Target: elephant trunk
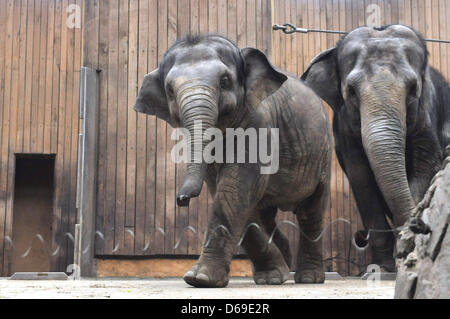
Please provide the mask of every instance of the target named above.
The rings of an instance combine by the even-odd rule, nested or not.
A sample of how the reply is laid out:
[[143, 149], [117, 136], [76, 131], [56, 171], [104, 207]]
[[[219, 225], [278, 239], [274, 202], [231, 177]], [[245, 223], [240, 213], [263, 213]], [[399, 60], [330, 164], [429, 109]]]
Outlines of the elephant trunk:
[[415, 205], [408, 183], [405, 162], [406, 128], [406, 99], [405, 90], [394, 83], [390, 85], [383, 83], [375, 84], [361, 94], [361, 132], [363, 145], [378, 185], [393, 215], [394, 226], [399, 227], [407, 221]]
[[177, 89], [177, 102], [180, 107], [180, 119], [182, 124], [189, 132], [190, 139], [188, 142], [189, 155], [185, 180], [177, 196], [177, 204], [183, 207], [189, 205], [190, 199], [198, 196], [201, 192], [206, 173], [207, 165], [204, 161], [203, 156], [203, 151], [209, 140], [206, 139], [204, 134], [207, 129], [215, 126], [218, 118], [218, 112], [216, 95], [215, 90], [206, 85], [187, 83], [182, 83]]

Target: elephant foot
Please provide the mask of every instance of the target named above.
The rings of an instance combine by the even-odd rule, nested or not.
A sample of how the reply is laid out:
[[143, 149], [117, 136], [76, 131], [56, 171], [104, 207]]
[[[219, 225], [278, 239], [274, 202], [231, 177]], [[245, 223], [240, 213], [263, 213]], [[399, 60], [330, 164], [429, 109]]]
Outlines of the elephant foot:
[[289, 277], [290, 271], [286, 264], [284, 264], [277, 267], [267, 270], [255, 271], [254, 276], [254, 280], [257, 285], [280, 285], [287, 281]]
[[395, 261], [393, 257], [393, 253], [391, 249], [390, 249], [386, 252], [382, 251], [381, 253], [377, 251], [373, 252], [371, 265], [378, 265], [380, 269], [380, 272], [385, 273], [394, 273], [396, 272], [396, 268]]
[[200, 263], [196, 263], [184, 276], [184, 281], [188, 284], [195, 287], [200, 288], [222, 288], [227, 286], [229, 281], [228, 273], [225, 268], [220, 266], [215, 265], [211, 265]]
[[307, 269], [297, 270], [294, 277], [296, 283], [311, 284], [313, 284], [324, 283], [325, 279], [325, 273], [322, 268], [318, 268], [316, 269]]

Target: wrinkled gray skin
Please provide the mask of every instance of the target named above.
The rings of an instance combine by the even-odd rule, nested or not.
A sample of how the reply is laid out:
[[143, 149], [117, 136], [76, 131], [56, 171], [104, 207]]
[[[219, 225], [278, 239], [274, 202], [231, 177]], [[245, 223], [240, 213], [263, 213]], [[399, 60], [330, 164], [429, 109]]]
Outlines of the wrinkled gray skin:
[[[271, 175], [261, 175], [259, 163], [235, 164], [214, 164], [198, 163], [188, 164], [185, 181], [177, 196], [178, 205], [187, 206], [191, 198], [198, 196], [205, 180], [214, 198], [213, 209], [201, 255], [197, 263], [183, 277], [188, 284], [198, 287], [223, 287], [227, 285], [230, 262], [240, 240], [244, 236], [242, 244], [253, 264], [254, 276], [256, 284], [280, 284], [287, 280], [290, 268], [291, 254], [287, 238], [276, 228], [275, 217], [278, 208], [296, 212], [303, 233], [298, 258], [298, 267], [295, 278], [298, 283], [318, 283], [324, 281], [321, 240], [311, 241], [306, 238], [317, 239], [321, 233], [323, 214], [329, 198], [329, 189], [331, 145], [327, 117], [319, 98], [299, 80], [285, 75], [275, 70], [262, 52], [252, 48], [240, 49], [227, 39], [214, 35], [198, 37], [188, 37], [177, 42], [168, 50], [159, 68], [146, 76], [136, 102], [135, 110], [148, 114], [155, 114], [175, 127], [184, 127], [192, 131], [194, 121], [201, 120], [205, 128], [215, 127], [223, 130], [227, 128], [280, 128], [280, 160], [278, 173]], [[190, 149], [195, 150], [195, 144], [202, 142], [194, 140]], [[273, 241], [268, 241], [273, 233]]]
[[432, 178], [440, 168], [445, 147], [450, 141], [450, 92], [444, 78], [434, 69], [428, 65], [425, 42], [415, 31], [405, 26], [393, 25], [377, 29], [366, 27], [355, 29], [341, 40], [336, 47], [323, 52], [313, 60], [301, 79], [334, 109], [333, 127], [338, 159], [351, 184], [365, 228], [377, 230], [382, 232], [371, 232], [369, 242], [372, 249], [372, 262], [389, 271], [395, 271], [393, 256], [394, 238], [386, 217], [391, 219], [394, 227], [403, 226], [417, 203], [421, 200]]

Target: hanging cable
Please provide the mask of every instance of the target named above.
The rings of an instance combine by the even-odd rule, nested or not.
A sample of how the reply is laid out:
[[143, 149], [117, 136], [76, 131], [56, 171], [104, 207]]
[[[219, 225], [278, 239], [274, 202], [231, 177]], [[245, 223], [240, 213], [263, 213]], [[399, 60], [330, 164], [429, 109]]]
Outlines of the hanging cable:
[[[321, 33], [338, 34], [342, 34], [344, 35], [349, 33], [345, 31], [326, 30], [320, 29], [313, 29], [299, 28], [294, 25], [290, 23], [286, 23], [282, 25], [275, 24], [272, 29], [276, 31], [280, 30], [284, 32], [285, 34], [302, 33]], [[450, 43], [450, 40], [432, 39], [423, 39], [428, 42], [445, 43]]]

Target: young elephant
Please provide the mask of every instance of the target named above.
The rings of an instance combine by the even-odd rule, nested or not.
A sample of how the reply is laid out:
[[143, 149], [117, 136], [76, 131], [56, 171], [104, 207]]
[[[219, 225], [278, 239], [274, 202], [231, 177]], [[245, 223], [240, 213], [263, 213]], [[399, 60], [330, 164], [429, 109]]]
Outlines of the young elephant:
[[[301, 230], [301, 247], [298, 254], [298, 265], [295, 280], [300, 283], [319, 283], [324, 281], [321, 234], [323, 214], [329, 199], [331, 143], [327, 116], [318, 97], [297, 79], [283, 74], [275, 70], [262, 52], [252, 48], [240, 49], [230, 41], [218, 35], [186, 37], [176, 42], [165, 55], [159, 68], [145, 77], [135, 105], [135, 111], [157, 116], [175, 127], [183, 127], [192, 133], [190, 159], [198, 159], [207, 145], [205, 140], [195, 135], [195, 123], [202, 122], [201, 133], [215, 127], [224, 132], [229, 128], [278, 129], [279, 144], [272, 148], [272, 152], [279, 150], [278, 170], [272, 174], [261, 174], [262, 162], [232, 162], [207, 164], [201, 155], [199, 161], [189, 161], [185, 181], [177, 196], [177, 205], [188, 206], [190, 199], [199, 195], [205, 180], [214, 198], [213, 212], [210, 218], [202, 253], [197, 263], [185, 275], [184, 279], [188, 284], [198, 287], [225, 287], [228, 283], [229, 266], [237, 246], [241, 242], [253, 264], [254, 279], [257, 284], [280, 284], [287, 281], [291, 259], [288, 239], [276, 229], [275, 217], [278, 208], [296, 212]], [[250, 154], [250, 145], [245, 145], [248, 158]], [[224, 146], [230, 142], [229, 137]]]
[[372, 263], [380, 265], [384, 270], [395, 271], [393, 256], [394, 236], [386, 217], [392, 220], [394, 227], [404, 226], [416, 205], [420, 202], [433, 176], [440, 170], [445, 148], [450, 142], [450, 87], [442, 75], [428, 64], [426, 44], [422, 37], [411, 28], [400, 25], [392, 25], [380, 28], [361, 27], [354, 30], [344, 37], [337, 46], [322, 53], [313, 60], [301, 79], [334, 109], [333, 127], [338, 160], [349, 178], [365, 228], [378, 231], [371, 232], [369, 240], [372, 252]]

